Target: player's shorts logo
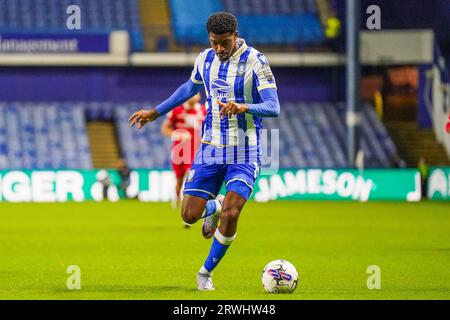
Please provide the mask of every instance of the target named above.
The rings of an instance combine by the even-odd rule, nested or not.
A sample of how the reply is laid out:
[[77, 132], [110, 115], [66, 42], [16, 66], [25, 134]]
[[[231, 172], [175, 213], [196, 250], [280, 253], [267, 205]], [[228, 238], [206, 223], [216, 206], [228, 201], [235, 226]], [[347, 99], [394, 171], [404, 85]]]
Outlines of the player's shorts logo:
[[220, 79], [215, 79], [211, 84], [211, 88], [212, 96], [216, 99], [227, 99], [231, 96], [230, 95], [232, 89], [232, 86], [224, 80]]
[[194, 170], [192, 169], [191, 169], [188, 174], [187, 179], [186, 177], [187, 182], [191, 182], [195, 174], [195, 168]]

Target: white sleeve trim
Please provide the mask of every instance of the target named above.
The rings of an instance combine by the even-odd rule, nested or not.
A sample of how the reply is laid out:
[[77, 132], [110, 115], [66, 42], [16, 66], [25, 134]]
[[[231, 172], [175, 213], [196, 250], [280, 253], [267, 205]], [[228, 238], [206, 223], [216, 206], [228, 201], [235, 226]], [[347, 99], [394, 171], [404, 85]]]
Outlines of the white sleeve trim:
[[260, 91], [264, 89], [271, 88], [277, 89], [276, 84], [274, 83], [267, 83], [269, 84], [264, 84], [257, 87], [257, 90]]

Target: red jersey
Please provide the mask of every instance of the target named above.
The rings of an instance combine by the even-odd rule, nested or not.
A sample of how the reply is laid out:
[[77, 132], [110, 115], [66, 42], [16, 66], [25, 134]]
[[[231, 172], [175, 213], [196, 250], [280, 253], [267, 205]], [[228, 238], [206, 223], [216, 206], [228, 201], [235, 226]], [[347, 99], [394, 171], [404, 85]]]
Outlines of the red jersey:
[[[194, 158], [195, 153], [200, 142], [201, 126], [206, 115], [206, 107], [200, 104], [198, 104], [192, 108], [188, 109], [187, 105], [181, 105], [177, 107], [168, 113], [167, 117], [172, 126], [173, 130], [177, 130], [182, 129], [189, 133], [191, 137], [190, 141], [185, 141], [190, 144], [190, 150], [191, 156], [190, 163], [185, 163], [190, 167]], [[180, 143], [180, 141], [173, 141], [172, 149]], [[175, 161], [173, 157], [177, 155], [172, 154], [172, 162], [178, 164], [179, 161]], [[177, 156], [183, 156], [182, 150]], [[187, 148], [187, 146], [182, 148]]]
[[[185, 105], [181, 105], [169, 112], [167, 116], [174, 130], [181, 129], [186, 129], [191, 135], [191, 137], [194, 137], [194, 134], [199, 134], [201, 130], [201, 125], [206, 115], [206, 108], [202, 105], [198, 104], [189, 110]], [[193, 129], [196, 127], [197, 130]]]
[[447, 133], [450, 133], [450, 115], [449, 115], [446, 125], [446, 129]]

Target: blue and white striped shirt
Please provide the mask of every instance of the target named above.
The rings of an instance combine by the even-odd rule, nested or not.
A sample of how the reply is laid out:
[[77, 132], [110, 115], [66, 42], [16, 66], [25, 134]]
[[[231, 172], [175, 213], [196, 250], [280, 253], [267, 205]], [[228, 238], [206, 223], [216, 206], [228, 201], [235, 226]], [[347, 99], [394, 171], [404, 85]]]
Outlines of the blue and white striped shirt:
[[260, 150], [260, 131], [262, 127], [262, 118], [246, 113], [220, 118], [218, 99], [223, 102], [234, 101], [238, 103], [255, 104], [263, 102], [259, 91], [270, 88], [276, 89], [276, 84], [268, 61], [264, 55], [255, 49], [246, 45], [244, 39], [238, 39], [239, 48], [227, 61], [221, 62], [216, 55], [213, 49], [208, 49], [199, 54], [196, 59], [194, 68], [191, 77], [191, 81], [197, 84], [204, 84], [207, 100], [207, 114], [202, 129], [202, 142], [218, 146], [238, 146], [240, 138], [240, 132], [246, 135], [245, 143], [247, 147], [255, 147]]

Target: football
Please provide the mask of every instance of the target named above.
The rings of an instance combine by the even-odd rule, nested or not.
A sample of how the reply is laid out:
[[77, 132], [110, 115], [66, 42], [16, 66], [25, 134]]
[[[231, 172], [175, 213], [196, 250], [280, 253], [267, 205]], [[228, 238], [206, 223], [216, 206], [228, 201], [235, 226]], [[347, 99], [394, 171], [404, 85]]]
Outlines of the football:
[[288, 261], [279, 259], [269, 262], [264, 268], [262, 274], [262, 280], [263, 286], [266, 291], [270, 293], [292, 293], [296, 289], [298, 282], [298, 273], [294, 265]]

